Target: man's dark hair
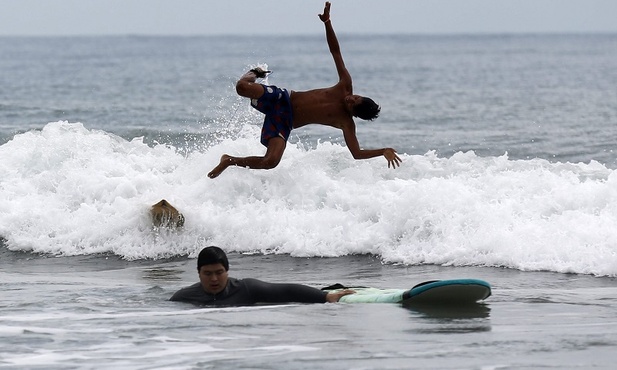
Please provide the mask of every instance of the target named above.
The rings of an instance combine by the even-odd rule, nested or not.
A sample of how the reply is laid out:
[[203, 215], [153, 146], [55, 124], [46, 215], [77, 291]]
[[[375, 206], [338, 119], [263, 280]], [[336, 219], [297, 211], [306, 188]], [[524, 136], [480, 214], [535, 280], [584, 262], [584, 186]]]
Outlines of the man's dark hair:
[[198, 256], [197, 262], [197, 266], [198, 272], [201, 267], [205, 265], [216, 264], [221, 263], [227, 272], [229, 268], [229, 264], [228, 259], [225, 253], [221, 248], [214, 246], [210, 246], [201, 250]]
[[380, 106], [371, 99], [366, 97], [362, 97], [362, 99], [360, 103], [354, 106], [353, 111], [353, 115], [359, 118], [366, 120], [373, 120], [377, 118], [380, 112]]

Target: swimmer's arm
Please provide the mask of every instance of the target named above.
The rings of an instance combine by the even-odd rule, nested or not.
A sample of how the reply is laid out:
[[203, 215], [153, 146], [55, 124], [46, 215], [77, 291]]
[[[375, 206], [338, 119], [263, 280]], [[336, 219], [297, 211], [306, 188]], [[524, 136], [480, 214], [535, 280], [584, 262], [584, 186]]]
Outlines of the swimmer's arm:
[[337, 302], [344, 295], [355, 293], [351, 290], [346, 290], [338, 292], [326, 292], [315, 288], [300, 284], [286, 283], [270, 283], [255, 279], [243, 279], [251, 295], [254, 302], [267, 303], [288, 303], [292, 302], [303, 303], [314, 303]]
[[388, 168], [392, 167], [393, 169], [400, 166], [401, 159], [398, 156], [393, 148], [369, 149], [361, 149], [356, 134], [355, 125], [352, 121], [342, 127], [343, 134], [346, 144], [354, 159], [359, 160], [372, 158], [380, 156], [384, 156], [388, 163]]
[[332, 25], [330, 18], [330, 2], [326, 2], [324, 9], [324, 13], [319, 15], [319, 17], [325, 25], [326, 37], [330, 52], [333, 57], [339, 78], [339, 82], [345, 84], [351, 90], [352, 81], [351, 76], [344, 63], [339, 43]]

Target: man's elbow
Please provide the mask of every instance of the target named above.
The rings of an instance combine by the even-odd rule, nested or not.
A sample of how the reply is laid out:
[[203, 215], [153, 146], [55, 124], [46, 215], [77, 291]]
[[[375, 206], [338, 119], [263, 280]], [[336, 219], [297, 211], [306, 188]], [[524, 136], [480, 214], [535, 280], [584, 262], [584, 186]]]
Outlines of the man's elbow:
[[366, 158], [363, 156], [361, 152], [351, 152], [352, 155], [355, 160], [361, 160]]

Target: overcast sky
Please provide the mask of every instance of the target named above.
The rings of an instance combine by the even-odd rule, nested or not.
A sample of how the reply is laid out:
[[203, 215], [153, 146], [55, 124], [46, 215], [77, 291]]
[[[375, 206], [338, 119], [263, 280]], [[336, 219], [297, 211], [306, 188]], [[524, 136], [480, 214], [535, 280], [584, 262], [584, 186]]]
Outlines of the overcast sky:
[[[317, 16], [323, 9], [324, 2], [320, 0], [78, 0], [1, 0], [0, 5], [0, 35], [98, 35], [151, 34], [155, 35], [280, 34], [310, 34], [323, 32]], [[481, 33], [539, 33], [617, 32], [617, 0], [361, 0], [332, 0], [331, 18], [338, 33], [410, 33], [433, 34]]]

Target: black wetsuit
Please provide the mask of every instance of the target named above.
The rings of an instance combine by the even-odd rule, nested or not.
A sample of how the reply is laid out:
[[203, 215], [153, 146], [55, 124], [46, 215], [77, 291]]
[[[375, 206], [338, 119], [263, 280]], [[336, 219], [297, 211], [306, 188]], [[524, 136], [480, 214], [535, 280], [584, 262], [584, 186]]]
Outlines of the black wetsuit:
[[269, 283], [250, 278], [244, 279], [229, 278], [227, 285], [224, 290], [217, 294], [211, 294], [205, 291], [199, 282], [177, 291], [169, 300], [176, 301], [188, 302], [199, 305], [218, 305], [231, 306], [250, 305], [258, 303], [288, 303], [292, 302], [301, 303], [325, 303], [327, 292], [307, 286], [298, 284], [280, 283]]

